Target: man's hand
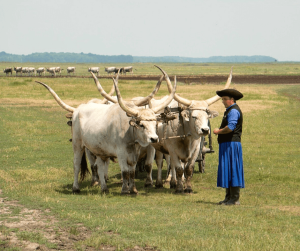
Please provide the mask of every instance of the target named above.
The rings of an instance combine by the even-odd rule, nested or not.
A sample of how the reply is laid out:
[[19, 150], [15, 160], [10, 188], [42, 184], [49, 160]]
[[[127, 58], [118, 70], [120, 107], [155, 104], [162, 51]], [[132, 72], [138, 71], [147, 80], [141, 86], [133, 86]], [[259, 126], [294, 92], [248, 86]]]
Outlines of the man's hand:
[[220, 130], [219, 128], [215, 128], [213, 131], [214, 134], [217, 135], [218, 135], [218, 134]]

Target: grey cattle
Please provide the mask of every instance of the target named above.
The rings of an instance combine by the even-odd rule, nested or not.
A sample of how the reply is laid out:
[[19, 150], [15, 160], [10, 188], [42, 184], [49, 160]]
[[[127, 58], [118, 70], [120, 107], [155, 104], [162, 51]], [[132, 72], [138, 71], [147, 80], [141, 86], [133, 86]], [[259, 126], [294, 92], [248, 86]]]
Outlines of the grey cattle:
[[[217, 95], [207, 100], [189, 100], [175, 94], [174, 98], [179, 104], [183, 105], [183, 109], [181, 112], [181, 118], [178, 118], [167, 125], [163, 124], [159, 125], [158, 128], [159, 142], [151, 145], [157, 150], [170, 155], [171, 163], [171, 168], [176, 171], [176, 176], [177, 180], [176, 189], [176, 193], [187, 192], [192, 192], [191, 178], [192, 176], [194, 164], [199, 152], [199, 146], [201, 141], [201, 137], [209, 134], [208, 119], [218, 116], [217, 112], [209, 110], [209, 106], [216, 102], [221, 98]], [[168, 85], [169, 92], [171, 91], [172, 85], [168, 75], [163, 70], [158, 67], [162, 72]], [[232, 68], [227, 81], [224, 89], [227, 89], [230, 85], [232, 77]], [[184, 191], [182, 180], [183, 173], [185, 174], [186, 182], [186, 187]], [[161, 172], [161, 167], [158, 165], [158, 172]]]
[[98, 77], [99, 73], [99, 67], [90, 67], [92, 68], [88, 68], [88, 72], [95, 73], [96, 73]]
[[16, 72], [16, 77], [18, 74], [18, 73], [22, 75], [22, 67], [14, 67], [14, 71]]
[[112, 67], [105, 67], [105, 72], [109, 73], [107, 74], [114, 73], [114, 74], [118, 73], [119, 69], [120, 68]]
[[128, 73], [126, 72], [133, 73], [133, 67], [131, 66], [127, 66], [129, 67], [124, 67], [120, 69], [120, 73], [127, 75], [125, 74]]
[[36, 77], [36, 72], [35, 68], [31, 67], [30, 68], [29, 66], [27, 71], [29, 76], [30, 76], [34, 73]]
[[40, 74], [39, 75], [40, 77], [42, 73], [45, 77], [45, 68], [43, 67], [38, 67], [40, 68], [36, 69], [36, 73]]
[[46, 68], [46, 71], [50, 73], [48, 74], [52, 74], [51, 75], [56, 77], [56, 71], [55, 67], [50, 67], [52, 68]]
[[[117, 81], [113, 78], [118, 99], [118, 104], [106, 105], [90, 103], [81, 105], [76, 109], [64, 103], [51, 88], [44, 84], [39, 82], [48, 89], [61, 107], [73, 113], [72, 120], [72, 140], [74, 155], [74, 175], [73, 192], [79, 192], [78, 178], [79, 170], [87, 169], [83, 154], [86, 148], [95, 156], [97, 156], [96, 163], [101, 184], [102, 192], [108, 191], [104, 176], [104, 171], [107, 167], [111, 158], [118, 158], [123, 178], [122, 194], [132, 193], [136, 195], [137, 191], [134, 180], [135, 167], [140, 151], [140, 147], [147, 147], [149, 144], [157, 141], [158, 137], [156, 133], [156, 123], [158, 116], [157, 112], [167, 105], [173, 99], [176, 88], [176, 84], [167, 100], [158, 107], [148, 108], [142, 108], [132, 105], [128, 105], [123, 100], [119, 91]], [[93, 78], [97, 81], [96, 76], [92, 73]]]
[[70, 74], [70, 73], [74, 73], [72, 74], [75, 75], [75, 69], [77, 68], [73, 67], [67, 67], [67, 74], [71, 75]]
[[11, 67], [3, 69], [3, 71], [6, 75], [7, 77], [9, 73], [12, 75], [12, 71], [13, 71]]

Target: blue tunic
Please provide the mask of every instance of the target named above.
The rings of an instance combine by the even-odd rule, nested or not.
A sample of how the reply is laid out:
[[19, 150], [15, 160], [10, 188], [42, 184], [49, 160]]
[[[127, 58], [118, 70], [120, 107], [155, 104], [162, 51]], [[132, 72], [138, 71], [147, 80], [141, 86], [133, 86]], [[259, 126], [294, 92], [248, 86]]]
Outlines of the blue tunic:
[[[243, 162], [241, 142], [229, 142], [224, 142], [219, 144], [219, 161], [217, 182], [217, 186], [225, 188], [234, 187], [245, 188], [244, 179]], [[240, 114], [236, 109], [232, 109], [227, 116], [228, 125], [229, 129], [234, 130], [238, 121]], [[230, 107], [226, 108], [229, 109]]]

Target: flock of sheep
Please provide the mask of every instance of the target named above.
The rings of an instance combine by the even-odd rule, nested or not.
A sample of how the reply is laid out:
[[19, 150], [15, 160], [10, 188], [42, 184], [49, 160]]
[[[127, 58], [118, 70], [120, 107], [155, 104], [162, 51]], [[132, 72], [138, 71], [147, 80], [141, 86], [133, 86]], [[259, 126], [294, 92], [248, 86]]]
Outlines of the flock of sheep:
[[[61, 75], [62, 70], [61, 67], [49, 67], [51, 68], [40, 67], [36, 69], [33, 67], [10, 67], [3, 69], [3, 71], [7, 77], [10, 73], [12, 75], [13, 71], [17, 72], [16, 73], [16, 76], [26, 74], [29, 76], [32, 76], [38, 74], [40, 77], [43, 73], [44, 77], [46, 72], [47, 72], [53, 76], [57, 76], [55, 75], [57, 74]], [[105, 72], [109, 73], [107, 74], [113, 73], [115, 74], [119, 72], [122, 74], [126, 74], [128, 72], [132, 73], [133, 71], [133, 67], [131, 66], [127, 66], [129, 67], [116, 68], [118, 67], [105, 67]], [[98, 77], [99, 73], [99, 67], [92, 67], [87, 69], [89, 70], [87, 71], [97, 74]], [[72, 72], [74, 76], [75, 74], [75, 67], [67, 67], [67, 73], [69, 76]]]

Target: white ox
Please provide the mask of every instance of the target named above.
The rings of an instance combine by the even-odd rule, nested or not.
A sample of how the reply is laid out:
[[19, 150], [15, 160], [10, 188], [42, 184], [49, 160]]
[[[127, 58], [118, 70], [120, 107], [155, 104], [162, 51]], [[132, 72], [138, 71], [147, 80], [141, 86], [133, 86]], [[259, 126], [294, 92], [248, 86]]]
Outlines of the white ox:
[[67, 67], [67, 74], [71, 75], [70, 74], [70, 73], [74, 73], [72, 74], [75, 75], [75, 69], [77, 68], [73, 67]]
[[28, 67], [22, 67], [22, 73], [21, 71], [22, 75], [24, 73], [28, 73]]
[[30, 68], [29, 66], [27, 71], [29, 76], [30, 76], [34, 73], [36, 77], [36, 72], [35, 68], [31, 67]]
[[88, 68], [88, 72], [95, 73], [96, 73], [98, 77], [99, 73], [99, 67], [90, 67], [92, 68]]
[[16, 77], [18, 73], [22, 75], [22, 67], [14, 67], [14, 71], [16, 72]]
[[45, 68], [43, 67], [39, 67], [36, 71], [39, 75], [40, 77], [43, 72], [44, 77], [45, 75]]
[[[171, 167], [174, 174], [174, 170], [176, 171], [177, 185], [174, 177], [172, 177], [170, 186], [176, 186], [176, 193], [186, 192], [190, 193], [192, 190], [191, 180], [195, 161], [198, 155], [201, 137], [209, 134], [208, 119], [218, 116], [217, 112], [209, 110], [209, 106], [219, 100], [221, 98], [217, 95], [209, 99], [200, 101], [196, 100], [189, 100], [181, 97], [175, 94], [174, 99], [180, 104], [184, 105], [184, 110], [181, 112], [182, 120], [179, 124], [180, 117], [173, 121], [167, 126], [163, 125], [158, 126], [159, 142], [152, 145], [156, 150], [170, 155], [171, 163]], [[158, 67], [164, 75], [170, 92], [172, 86], [171, 81], [166, 73]], [[158, 171], [157, 184], [162, 184], [161, 175], [161, 165], [158, 165]], [[227, 81], [224, 89], [227, 89], [230, 85], [232, 77], [232, 68]], [[182, 178], [184, 172], [186, 180], [186, 188], [183, 190]], [[182, 167], [182, 163], [184, 163], [184, 168]], [[160, 157], [162, 160], [162, 153]]]
[[59, 67], [54, 67], [55, 69], [55, 73], [57, 73], [61, 75], [61, 71], [64, 70]]
[[105, 67], [105, 72], [109, 73], [107, 74], [114, 73], [114, 74], [118, 73], [119, 69], [120, 68], [112, 67]]
[[56, 67], [52, 67], [50, 68], [46, 68], [46, 71], [50, 73], [48, 74], [52, 74], [51, 75], [56, 77]]
[[120, 73], [122, 73], [126, 75], [127, 72], [132, 73], [133, 73], [133, 67], [131, 66], [127, 66], [129, 67], [125, 67], [121, 68], [121, 69]]
[[[115, 87], [119, 104], [106, 105], [91, 103], [81, 105], [76, 109], [64, 103], [50, 87], [40, 82], [38, 82], [48, 89], [61, 107], [73, 113], [72, 120], [72, 140], [74, 155], [74, 175], [73, 192], [79, 192], [78, 176], [81, 168], [83, 176], [87, 168], [84, 155], [83, 154], [86, 147], [94, 156], [97, 156], [96, 163], [101, 184], [102, 191], [106, 193], [107, 187], [104, 176], [104, 172], [108, 165], [111, 158], [118, 158], [123, 178], [122, 194], [132, 193], [136, 194], [137, 192], [134, 181], [135, 166], [139, 155], [141, 146], [146, 147], [151, 143], [157, 142], [158, 138], [156, 131], [157, 112], [170, 103], [174, 96], [176, 88], [176, 83], [168, 99], [158, 107], [144, 109], [131, 105], [127, 105], [123, 100], [119, 91], [117, 81], [114, 80]], [[92, 72], [94, 79], [96, 78]]]

